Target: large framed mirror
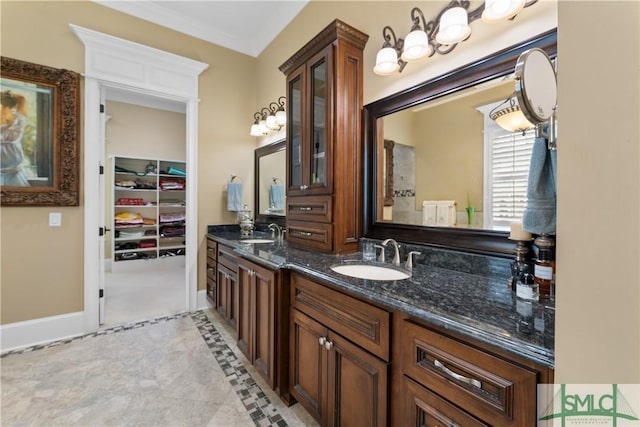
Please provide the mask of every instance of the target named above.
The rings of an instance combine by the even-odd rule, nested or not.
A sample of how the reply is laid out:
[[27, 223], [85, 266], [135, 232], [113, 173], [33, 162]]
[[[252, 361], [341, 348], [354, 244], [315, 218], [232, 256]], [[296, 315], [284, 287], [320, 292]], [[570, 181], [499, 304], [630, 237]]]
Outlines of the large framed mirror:
[[[535, 130], [506, 131], [499, 128], [491, 117], [497, 107], [515, 94], [514, 68], [521, 53], [533, 48], [543, 49], [552, 59], [557, 55], [557, 33], [553, 30], [411, 88], [366, 105], [363, 112], [364, 142], [364, 175], [365, 189], [364, 236], [372, 238], [392, 238], [406, 242], [507, 257], [513, 255], [513, 243], [508, 240], [509, 223], [524, 209], [529, 157], [514, 148], [534, 142]], [[522, 176], [500, 184], [499, 155], [492, 146], [501, 138], [508, 142], [512, 162], [525, 166]], [[506, 186], [515, 194], [507, 207], [502, 204], [500, 191]], [[516, 194], [513, 187], [525, 192], [524, 200]], [[436, 205], [440, 214], [434, 215]]]
[[284, 226], [285, 219], [286, 177], [286, 161], [285, 140], [282, 140], [256, 149], [254, 159], [254, 174], [255, 184], [254, 203], [257, 222], [274, 222]]

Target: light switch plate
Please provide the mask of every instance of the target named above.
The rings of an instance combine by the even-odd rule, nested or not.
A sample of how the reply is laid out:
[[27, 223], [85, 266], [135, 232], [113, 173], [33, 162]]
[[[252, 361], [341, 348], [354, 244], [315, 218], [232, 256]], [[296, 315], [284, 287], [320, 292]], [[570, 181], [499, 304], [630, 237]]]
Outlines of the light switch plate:
[[49, 226], [52, 227], [59, 227], [61, 226], [62, 218], [62, 214], [59, 212], [50, 212], [49, 215]]

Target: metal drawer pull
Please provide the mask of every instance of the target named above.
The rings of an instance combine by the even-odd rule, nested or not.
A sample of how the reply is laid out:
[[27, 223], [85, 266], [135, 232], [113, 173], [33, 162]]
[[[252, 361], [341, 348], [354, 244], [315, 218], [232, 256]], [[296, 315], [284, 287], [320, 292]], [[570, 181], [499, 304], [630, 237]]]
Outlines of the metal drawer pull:
[[302, 211], [311, 211], [312, 209], [312, 207], [300, 207], [299, 210]]
[[324, 345], [325, 345], [326, 350], [331, 350], [333, 346], [333, 343], [331, 341], [327, 340]]
[[300, 188], [300, 190], [304, 190], [308, 189], [308, 186], [306, 185], [301, 185]]
[[482, 388], [482, 385], [480, 381], [476, 379], [468, 378], [454, 372], [449, 369], [442, 363], [436, 359], [435, 359], [433, 363], [437, 367], [443, 371], [450, 376], [460, 381], [474, 386], [478, 388]]
[[300, 235], [308, 237], [312, 236], [312, 233], [308, 232], [300, 232]]
[[320, 337], [319, 340], [319, 344], [320, 346], [324, 346], [325, 342], [326, 342], [326, 338], [324, 337]]

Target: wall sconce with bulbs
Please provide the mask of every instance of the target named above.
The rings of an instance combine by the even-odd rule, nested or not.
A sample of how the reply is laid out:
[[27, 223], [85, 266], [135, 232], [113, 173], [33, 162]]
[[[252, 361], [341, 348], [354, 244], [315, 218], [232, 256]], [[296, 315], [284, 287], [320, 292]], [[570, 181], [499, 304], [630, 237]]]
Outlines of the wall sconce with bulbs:
[[250, 136], [265, 136], [271, 132], [279, 131], [286, 123], [286, 119], [285, 104], [286, 98], [282, 96], [276, 101], [270, 103], [268, 107], [264, 107], [258, 112], [254, 113], [254, 123], [250, 129]]
[[392, 28], [388, 26], [383, 27], [383, 46], [377, 53], [374, 73], [381, 75], [389, 75], [403, 70], [407, 63], [432, 56], [436, 53], [443, 55], [449, 53], [461, 42], [467, 39], [471, 33], [470, 24], [479, 18], [488, 23], [494, 23], [512, 19], [523, 9], [534, 4], [538, 0], [486, 0], [474, 10], [469, 11], [470, 1], [466, 0], [452, 0], [437, 16], [434, 20], [427, 22], [422, 11], [416, 6], [411, 11], [412, 28], [405, 39], [397, 38]]

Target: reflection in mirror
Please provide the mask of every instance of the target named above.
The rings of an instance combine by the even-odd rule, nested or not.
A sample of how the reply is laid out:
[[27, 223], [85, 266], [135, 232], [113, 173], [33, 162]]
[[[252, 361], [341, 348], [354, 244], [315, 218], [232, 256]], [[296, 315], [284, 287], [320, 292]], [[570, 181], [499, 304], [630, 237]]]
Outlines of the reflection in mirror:
[[521, 220], [526, 201], [526, 183], [535, 130], [510, 132], [499, 127], [489, 116], [489, 112], [514, 92], [514, 80], [512, 76], [498, 78], [457, 93], [382, 117], [377, 123], [383, 130], [386, 160], [380, 164], [386, 181], [383, 215], [382, 220], [394, 223], [435, 226], [449, 226], [498, 230], [507, 230], [511, 221]]
[[286, 160], [285, 141], [284, 140], [259, 148], [255, 150], [255, 197], [256, 215], [259, 222], [279, 222], [275, 220], [284, 220], [285, 212], [285, 202]]
[[494, 254], [512, 254], [513, 245], [506, 239], [510, 221], [521, 219], [526, 202], [527, 174], [534, 131], [504, 131], [490, 117], [491, 111], [514, 93], [513, 73], [518, 56], [527, 49], [539, 47], [556, 57], [556, 32], [551, 31], [522, 44], [505, 50], [405, 91], [367, 105], [364, 109], [365, 145], [365, 236], [375, 238], [393, 237], [405, 241]]

